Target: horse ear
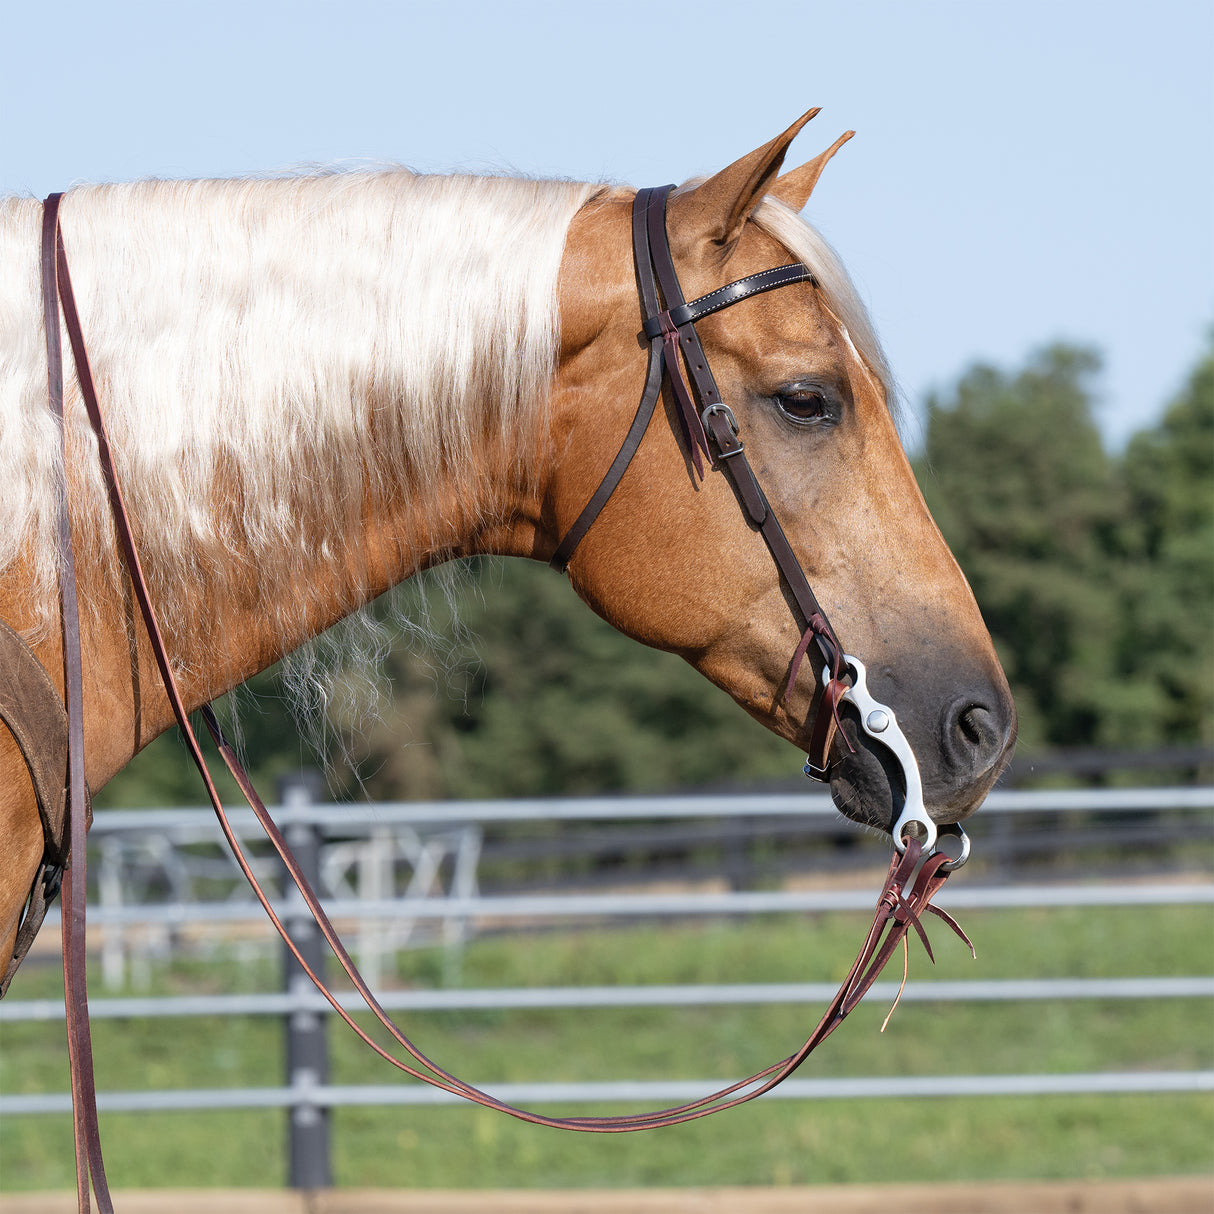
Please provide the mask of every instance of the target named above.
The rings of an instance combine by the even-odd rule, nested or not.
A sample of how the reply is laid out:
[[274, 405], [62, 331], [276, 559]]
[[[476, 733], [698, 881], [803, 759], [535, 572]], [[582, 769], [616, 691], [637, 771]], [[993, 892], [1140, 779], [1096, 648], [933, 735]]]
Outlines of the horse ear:
[[847, 131], [820, 155], [783, 175], [767, 191], [796, 211], [802, 210], [808, 201], [825, 166], [843, 144], [854, 136], [855, 131]]
[[820, 111], [814, 107], [777, 137], [716, 174], [691, 191], [671, 199], [670, 209], [676, 216], [678, 229], [727, 248], [736, 241], [750, 213], [775, 182], [789, 145], [805, 124]]

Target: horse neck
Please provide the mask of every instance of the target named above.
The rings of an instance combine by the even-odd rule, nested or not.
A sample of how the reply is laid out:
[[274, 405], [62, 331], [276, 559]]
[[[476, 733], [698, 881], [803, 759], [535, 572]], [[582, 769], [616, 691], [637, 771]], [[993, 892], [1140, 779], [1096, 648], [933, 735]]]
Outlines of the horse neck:
[[[473, 178], [422, 178], [391, 172], [269, 181], [164, 183], [81, 189], [64, 199], [62, 222], [86, 339], [149, 581], [170, 648], [195, 703], [225, 690], [420, 567], [477, 547], [509, 515], [530, 475], [555, 353], [557, 278], [566, 228], [592, 187]], [[120, 699], [129, 701], [143, 661], [129, 662], [130, 607], [113, 545], [102, 486], [77, 399], [69, 399], [69, 481], [90, 641], [106, 655]], [[21, 575], [33, 586], [26, 618], [54, 615], [53, 494], [37, 470], [55, 467], [47, 426], [26, 426], [25, 497], [40, 504], [33, 523], [0, 554], [0, 578]], [[11, 435], [31, 402], [45, 398], [45, 370], [32, 358], [23, 388], [2, 400]], [[137, 733], [153, 734], [164, 722], [152, 696], [134, 709]]]

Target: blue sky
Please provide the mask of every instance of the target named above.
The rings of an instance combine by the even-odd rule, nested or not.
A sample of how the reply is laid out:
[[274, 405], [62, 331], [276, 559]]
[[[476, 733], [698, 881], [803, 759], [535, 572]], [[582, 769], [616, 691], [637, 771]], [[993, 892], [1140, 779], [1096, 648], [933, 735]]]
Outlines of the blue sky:
[[947, 386], [976, 358], [1016, 367], [1036, 347], [1058, 338], [1097, 345], [1106, 357], [1099, 419], [1112, 444], [1153, 419], [1193, 365], [1214, 319], [1214, 0], [1020, 0], [1016, 3], [751, 0], [743, 3], [450, 2], [445, 5], [358, 2], [65, 3], [53, 7], [7, 3], [0, 55], [0, 189], [40, 195], [84, 180], [223, 175], [322, 163], [394, 160], [422, 170], [485, 169], [657, 184], [712, 170], [771, 137], [809, 106], [824, 107], [793, 150], [807, 159], [848, 127], [859, 132], [825, 174], [807, 214], [838, 247], [868, 301], [910, 402], [917, 406], [932, 386]]

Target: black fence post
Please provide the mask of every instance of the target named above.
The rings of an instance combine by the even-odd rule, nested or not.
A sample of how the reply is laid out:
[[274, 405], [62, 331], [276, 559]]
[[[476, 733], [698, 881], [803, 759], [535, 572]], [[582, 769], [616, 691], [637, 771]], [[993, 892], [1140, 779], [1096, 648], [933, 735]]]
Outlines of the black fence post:
[[[285, 1017], [286, 1081], [295, 1098], [288, 1110], [288, 1184], [293, 1189], [309, 1190], [332, 1187], [329, 1139], [330, 1109], [307, 1099], [309, 1091], [328, 1082], [327, 1014], [298, 1008]], [[284, 922], [308, 964], [323, 977], [325, 945], [318, 928], [284, 872]], [[320, 831], [314, 823], [289, 822], [283, 832], [304, 874], [315, 889], [319, 886]], [[280, 779], [280, 805], [289, 811], [313, 804], [320, 783], [317, 773], [304, 771]], [[284, 990], [291, 995], [311, 994], [315, 988], [295, 957], [284, 945]]]

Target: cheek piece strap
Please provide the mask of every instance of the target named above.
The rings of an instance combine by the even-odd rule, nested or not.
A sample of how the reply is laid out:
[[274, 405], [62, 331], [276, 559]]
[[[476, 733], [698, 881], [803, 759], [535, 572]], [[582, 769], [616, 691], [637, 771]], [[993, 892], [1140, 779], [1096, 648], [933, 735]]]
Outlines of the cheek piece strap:
[[[562, 572], [619, 484], [646, 434], [664, 384], [670, 387], [683, 440], [696, 476], [703, 479], [706, 463], [726, 475], [749, 525], [761, 534], [793, 603], [801, 635], [790, 661], [782, 699], [788, 701], [807, 653], [814, 647], [822, 664], [821, 690], [811, 727], [805, 774], [816, 781], [830, 780], [830, 753], [837, 737], [854, 753], [854, 747], [842, 728], [840, 705], [846, 702], [857, 708], [865, 734], [888, 748], [903, 770], [904, 801], [891, 833], [900, 852], [914, 833], [927, 854], [936, 846], [939, 830], [925, 809], [917, 760], [890, 707], [878, 703], [867, 691], [864, 663], [844, 651], [746, 457], [736, 416], [721, 396], [696, 331], [694, 322], [752, 296], [799, 282], [817, 283], [810, 269], [802, 263], [774, 267], [733, 282], [695, 300], [686, 303], [674, 265], [666, 228], [666, 205], [673, 186], [639, 190], [632, 207], [633, 250], [638, 289], [645, 318], [642, 331], [649, 344], [647, 374], [640, 404], [620, 449], [591, 498], [559, 543], [549, 563]], [[968, 840], [958, 826], [948, 829], [959, 838], [959, 856], [948, 862], [958, 867], [968, 855]]]

